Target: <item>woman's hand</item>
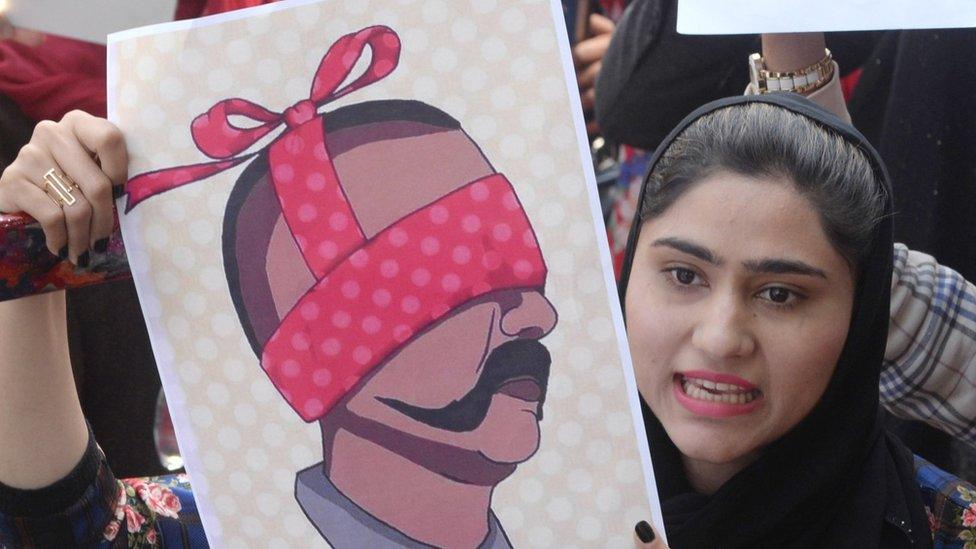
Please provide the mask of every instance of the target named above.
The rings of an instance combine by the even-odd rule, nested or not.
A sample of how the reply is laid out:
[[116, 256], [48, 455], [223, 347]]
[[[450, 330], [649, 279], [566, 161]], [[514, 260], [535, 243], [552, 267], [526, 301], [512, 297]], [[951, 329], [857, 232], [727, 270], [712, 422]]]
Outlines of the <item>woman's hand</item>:
[[[824, 33], [779, 33], [779, 34], [762, 34], [762, 55], [767, 69], [776, 72], [786, 72], [798, 70], [814, 64], [824, 58], [826, 45]], [[844, 120], [850, 122], [850, 117], [839, 82], [839, 75], [835, 74], [830, 82], [815, 90], [803, 94]]]
[[[14, 162], [0, 176], [0, 213], [24, 212], [38, 220], [44, 231], [47, 247], [52, 253], [69, 259], [78, 266], [86, 267], [90, 259], [89, 250], [104, 251], [114, 227], [113, 186], [123, 186], [127, 177], [127, 152], [121, 132], [108, 121], [80, 111], [71, 111], [60, 122], [44, 121], [37, 124], [30, 142], [22, 148]], [[49, 192], [44, 174], [53, 169], [68, 176], [78, 187], [71, 193], [75, 200], [74, 204], [58, 204]]]
[[[589, 20], [588, 33], [590, 37], [577, 43], [572, 50], [582, 106], [585, 113], [591, 111], [595, 104], [595, 85], [602, 66], [602, 60], [609, 46], [615, 29], [615, 25], [612, 20], [599, 14], [591, 14]], [[592, 133], [596, 130], [595, 126], [587, 129]]]
[[777, 34], [762, 34], [762, 54], [767, 69], [776, 72], [783, 72], [796, 70], [815, 64], [824, 57], [825, 49], [825, 38], [823, 33], [777, 33]]
[[648, 522], [644, 521], [640, 521], [635, 528], [634, 544], [635, 548], [648, 549], [668, 549], [665, 543]]

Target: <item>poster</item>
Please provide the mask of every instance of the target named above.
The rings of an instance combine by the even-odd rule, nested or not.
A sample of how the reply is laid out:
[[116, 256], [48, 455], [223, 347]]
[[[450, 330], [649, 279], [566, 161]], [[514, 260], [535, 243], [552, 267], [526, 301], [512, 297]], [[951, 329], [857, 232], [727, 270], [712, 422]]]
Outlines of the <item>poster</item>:
[[360, 546], [547, 547], [630, 546], [636, 521], [651, 518], [660, 528], [649, 458], [604, 234], [559, 2], [504, 0], [367, 2], [302, 0], [116, 34], [109, 37], [109, 114], [128, 138], [131, 177], [119, 207], [127, 251], [183, 453], [210, 541], [217, 547]]
[[683, 34], [747, 34], [905, 29], [923, 29], [976, 27], [976, 3], [969, 0], [932, 0], [925, 2], [910, 0], [757, 0], [740, 1], [719, 0], [678, 0], [677, 31]]

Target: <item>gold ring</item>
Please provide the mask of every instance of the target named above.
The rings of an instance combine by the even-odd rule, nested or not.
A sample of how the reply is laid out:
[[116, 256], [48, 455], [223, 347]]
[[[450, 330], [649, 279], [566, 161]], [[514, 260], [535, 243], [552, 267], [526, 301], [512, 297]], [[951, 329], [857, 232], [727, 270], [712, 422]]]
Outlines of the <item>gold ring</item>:
[[45, 186], [45, 192], [58, 206], [62, 208], [73, 205], [77, 200], [71, 192], [80, 187], [69, 177], [65, 174], [54, 168], [44, 174]]

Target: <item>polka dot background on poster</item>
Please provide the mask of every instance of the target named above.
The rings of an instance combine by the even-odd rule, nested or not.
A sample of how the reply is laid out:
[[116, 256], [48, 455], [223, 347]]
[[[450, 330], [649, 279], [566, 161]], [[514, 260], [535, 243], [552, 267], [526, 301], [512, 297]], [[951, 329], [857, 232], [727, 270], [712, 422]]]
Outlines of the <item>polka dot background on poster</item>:
[[[192, 35], [182, 31], [118, 43], [119, 74], [130, 75], [118, 90], [116, 106], [120, 124], [130, 139], [131, 173], [205, 161], [189, 134], [189, 123], [220, 99], [236, 95], [279, 112], [307, 95], [312, 75], [328, 46], [338, 37], [376, 23], [394, 27], [402, 41], [401, 63], [391, 76], [329, 105], [327, 109], [376, 99], [418, 99], [456, 116], [496, 169], [510, 178], [533, 224], [550, 268], [546, 294], [561, 315], [556, 330], [545, 341], [554, 353], [540, 449], [495, 491], [492, 506], [515, 547], [629, 547], [634, 522], [649, 517], [621, 367], [615, 358], [617, 344], [596, 246], [599, 235], [593, 226], [573, 122], [567, 118], [568, 94], [560, 65], [550, 59], [558, 49], [554, 32], [540, 23], [552, 18], [547, 0], [336, 0], [275, 12], [265, 17], [224, 23]], [[321, 437], [316, 424], [303, 424], [264, 375], [245, 338], [227, 290], [221, 254], [222, 214], [233, 185], [244, 165], [142, 204], [135, 216], [149, 267], [134, 269], [149, 279], [157, 295], [145, 301], [154, 333], [163, 335], [171, 361], [160, 368], [183, 386], [185, 405], [173, 412], [194, 430], [199, 450], [188, 461], [192, 472], [202, 474], [226, 547], [309, 546], [321, 539], [293, 500], [295, 473], [321, 460]]]

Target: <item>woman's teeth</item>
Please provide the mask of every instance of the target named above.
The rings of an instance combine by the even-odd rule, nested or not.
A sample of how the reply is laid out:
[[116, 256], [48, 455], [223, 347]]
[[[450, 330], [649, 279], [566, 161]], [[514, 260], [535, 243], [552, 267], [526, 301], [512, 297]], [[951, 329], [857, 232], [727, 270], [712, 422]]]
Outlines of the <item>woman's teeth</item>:
[[687, 395], [697, 400], [729, 404], [746, 404], [756, 399], [762, 393], [757, 389], [750, 390], [732, 384], [718, 383], [702, 379], [692, 379], [681, 377], [682, 388]]

